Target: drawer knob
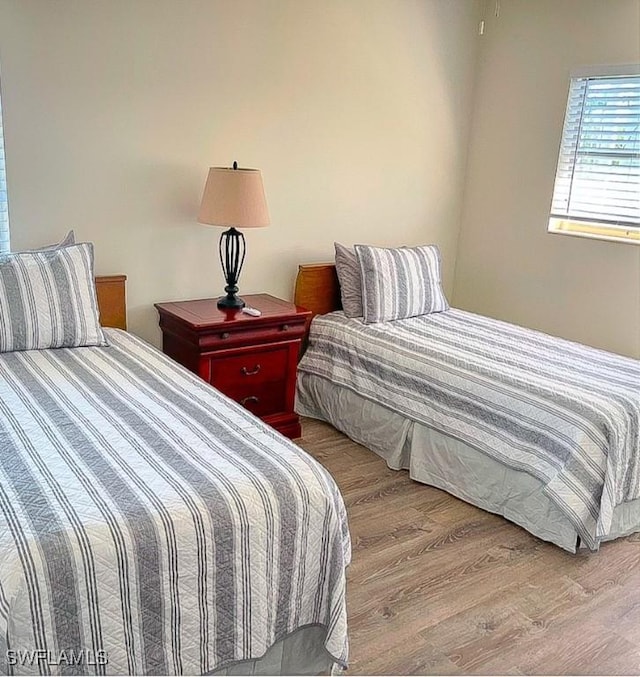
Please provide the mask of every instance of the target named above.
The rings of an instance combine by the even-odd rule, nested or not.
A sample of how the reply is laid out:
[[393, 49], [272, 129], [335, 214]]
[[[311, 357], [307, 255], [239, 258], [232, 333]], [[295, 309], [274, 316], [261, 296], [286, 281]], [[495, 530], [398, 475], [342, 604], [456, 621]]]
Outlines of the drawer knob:
[[249, 403], [258, 403], [260, 399], [256, 396], [251, 395], [240, 400], [240, 404], [244, 406], [245, 405]]
[[221, 339], [228, 339], [230, 334], [228, 333], [230, 332], [223, 332], [221, 335]]
[[246, 376], [250, 376], [255, 375], [259, 373], [261, 369], [261, 365], [257, 364], [252, 370], [248, 370], [246, 366], [241, 368], [241, 373]]
[[288, 324], [284, 324], [283, 326], [282, 324], [282, 331], [287, 331], [289, 329], [289, 325]]

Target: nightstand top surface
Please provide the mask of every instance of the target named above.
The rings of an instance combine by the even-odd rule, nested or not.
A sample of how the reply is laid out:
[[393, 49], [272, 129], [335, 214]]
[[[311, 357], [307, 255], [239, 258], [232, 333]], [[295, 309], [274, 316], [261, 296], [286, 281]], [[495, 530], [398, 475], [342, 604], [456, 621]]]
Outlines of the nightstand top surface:
[[312, 313], [292, 303], [267, 294], [241, 295], [247, 306], [256, 308], [262, 312], [262, 316], [256, 317], [244, 313], [239, 309], [222, 309], [217, 307], [217, 298], [190, 300], [154, 304], [161, 315], [167, 314], [186, 323], [194, 328], [206, 328], [219, 325], [227, 325], [234, 323], [260, 324], [300, 316], [306, 317]]

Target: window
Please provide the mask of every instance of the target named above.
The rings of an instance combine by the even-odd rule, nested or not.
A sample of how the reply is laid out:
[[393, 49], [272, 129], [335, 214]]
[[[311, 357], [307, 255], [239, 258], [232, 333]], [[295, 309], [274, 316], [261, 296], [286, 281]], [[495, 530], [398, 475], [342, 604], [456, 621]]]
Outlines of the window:
[[588, 74], [572, 77], [571, 81], [555, 181], [548, 231], [619, 241], [640, 243], [640, 66], [618, 67], [616, 73], [594, 75]]
[[0, 104], [0, 254], [9, 251], [9, 229], [8, 206], [5, 161], [1, 101]]

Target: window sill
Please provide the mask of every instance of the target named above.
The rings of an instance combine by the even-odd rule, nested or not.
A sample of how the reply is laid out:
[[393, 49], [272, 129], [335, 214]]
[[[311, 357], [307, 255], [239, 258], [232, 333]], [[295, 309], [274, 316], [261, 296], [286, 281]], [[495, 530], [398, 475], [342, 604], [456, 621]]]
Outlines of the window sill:
[[594, 223], [587, 223], [557, 219], [552, 218], [549, 222], [548, 233], [614, 242], [625, 244], [640, 245], [640, 230], [631, 230], [620, 227], [615, 227]]

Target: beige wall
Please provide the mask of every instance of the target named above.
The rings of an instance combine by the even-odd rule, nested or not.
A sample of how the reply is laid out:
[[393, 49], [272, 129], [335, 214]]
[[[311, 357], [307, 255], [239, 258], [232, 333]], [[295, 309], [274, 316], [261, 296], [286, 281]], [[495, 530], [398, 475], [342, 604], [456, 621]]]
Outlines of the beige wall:
[[469, 0], [25, 0], [0, 0], [0, 45], [12, 240], [15, 249], [52, 242], [72, 226], [81, 240], [95, 241], [98, 273], [127, 273], [131, 330], [158, 342], [154, 301], [209, 296], [221, 292], [223, 284], [216, 251], [220, 230], [198, 225], [195, 220], [208, 165], [232, 163], [262, 168], [272, 220], [271, 228], [247, 231], [248, 257], [241, 281], [242, 292], [267, 291], [290, 298], [297, 263], [331, 258], [333, 239], [393, 245], [438, 242], [444, 251], [446, 289], [452, 289], [475, 64], [480, 3]]
[[455, 280], [454, 302], [457, 306], [640, 358], [640, 247], [547, 234], [546, 229], [566, 102], [570, 70], [580, 66], [640, 62], [640, 0], [501, 0], [499, 18], [494, 18], [494, 1], [487, 2], [486, 32], [481, 41], [462, 225]]

